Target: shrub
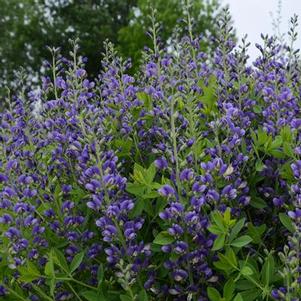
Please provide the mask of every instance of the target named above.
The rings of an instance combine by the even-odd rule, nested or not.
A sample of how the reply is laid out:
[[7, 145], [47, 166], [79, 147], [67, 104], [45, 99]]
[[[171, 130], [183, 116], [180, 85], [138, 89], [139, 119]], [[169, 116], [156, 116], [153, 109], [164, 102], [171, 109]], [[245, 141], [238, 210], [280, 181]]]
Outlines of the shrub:
[[[235, 300], [300, 300], [300, 290], [301, 151], [300, 144], [300, 63], [297, 51], [285, 45], [279, 45], [274, 37], [263, 36], [263, 46], [256, 45], [261, 54], [252, 65], [248, 65], [246, 52], [248, 45], [244, 39], [239, 48], [232, 39], [229, 16], [226, 10], [219, 23], [220, 31], [214, 56], [210, 58], [200, 50], [201, 40], [191, 34], [174, 43], [174, 48], [170, 53], [158, 46], [155, 27], [152, 32], [154, 48], [144, 53], [145, 64], [134, 77], [127, 75], [128, 61], [121, 61], [110, 43], [106, 43], [102, 72], [94, 81], [88, 80], [82, 57], [78, 55], [78, 45], [74, 43], [70, 59], [62, 58], [54, 48], [51, 76], [44, 78], [41, 89], [25, 95], [22, 88], [1, 115], [0, 150], [0, 223], [1, 231], [0, 294], [7, 300], [142, 300]], [[289, 35], [295, 40], [296, 17]]]

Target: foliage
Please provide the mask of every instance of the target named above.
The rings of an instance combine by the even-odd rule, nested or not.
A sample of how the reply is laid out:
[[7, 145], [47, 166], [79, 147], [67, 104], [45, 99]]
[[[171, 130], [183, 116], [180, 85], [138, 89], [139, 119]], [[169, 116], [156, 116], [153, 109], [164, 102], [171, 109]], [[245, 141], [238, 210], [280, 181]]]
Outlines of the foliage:
[[43, 60], [49, 59], [49, 52], [46, 46], [61, 47], [61, 54], [65, 56], [68, 55], [69, 44], [68, 41], [71, 38], [81, 38], [83, 52], [88, 59], [86, 67], [92, 77], [98, 73], [100, 66], [100, 55], [103, 50], [102, 45], [105, 40], [109, 39], [113, 42], [117, 42], [117, 34], [118, 30], [127, 24], [127, 20], [130, 8], [136, 3], [135, 0], [129, 0], [97, 1], [93, 0], [77, 1], [65, 0], [61, 1], [31, 0], [22, 1], [18, 0], [1, 0], [0, 21], [0, 27], [4, 29], [0, 37], [0, 59], [2, 66], [0, 70], [1, 86], [10, 85], [10, 81], [15, 79], [15, 73], [22, 65], [26, 70], [30, 81], [38, 76], [40, 71], [39, 69]]
[[[150, 24], [149, 19], [141, 16], [138, 21], [132, 13], [138, 7], [146, 17], [149, 12], [147, 8], [151, 5], [151, 1], [123, 0], [102, 1], [90, 0], [79, 1], [63, 0], [22, 0], [0, 0], [0, 27], [4, 29], [0, 37], [0, 61], [2, 65], [0, 72], [0, 95], [6, 95], [5, 86], [18, 90], [16, 80], [17, 72], [22, 66], [26, 71], [28, 85], [36, 83], [39, 76], [43, 71], [45, 66], [40, 68], [43, 61], [47, 60], [50, 56], [46, 46], [61, 47], [61, 54], [68, 57], [68, 40], [76, 38], [81, 39], [82, 51], [88, 60], [86, 68], [91, 78], [99, 72], [101, 59], [101, 54], [104, 50], [103, 43], [106, 39], [118, 44], [122, 54], [126, 57], [135, 58], [135, 66], [138, 66], [138, 58], [141, 54], [140, 50], [148, 43], [146, 32]], [[184, 13], [179, 1], [155, 1], [152, 5], [159, 10], [158, 19], [164, 26], [163, 36], [164, 42], [170, 37], [179, 17]], [[215, 1], [207, 5], [198, 0], [194, 5], [195, 16], [198, 26], [194, 29], [198, 34], [207, 31], [214, 31], [213, 18], [218, 5]]]
[[[160, 29], [157, 39], [161, 43], [161, 47], [168, 46], [172, 40], [172, 35], [177, 34], [182, 35], [185, 27], [191, 26], [193, 34], [202, 34], [205, 38], [208, 31], [214, 36], [217, 29], [215, 21], [219, 12], [220, 3], [216, 0], [211, 1], [198, 0], [194, 1], [188, 0], [160, 0], [156, 1], [142, 0], [138, 0], [137, 4], [131, 9], [130, 16], [130, 21], [128, 25], [120, 29], [118, 33], [118, 48], [124, 57], [131, 57], [137, 68], [142, 53], [142, 49], [146, 46], [153, 47], [151, 40], [146, 40], [145, 35], [146, 31], [153, 26], [151, 17], [154, 9], [156, 12], [156, 20], [160, 25]], [[187, 3], [191, 12], [191, 16], [190, 25], [186, 21], [186, 12], [182, 7], [187, 7]], [[202, 45], [204, 51], [212, 42], [208, 39], [203, 39]]]
[[[233, 301], [278, 300], [293, 301], [300, 299], [301, 183], [301, 136], [300, 67], [298, 51], [278, 43], [274, 37], [262, 36], [264, 46], [256, 45], [261, 54], [251, 67], [247, 62], [247, 41], [237, 46], [233, 38], [229, 14], [226, 9], [219, 20], [218, 46], [210, 58], [200, 49], [199, 37], [194, 37], [190, 27], [185, 37], [174, 40], [177, 50], [170, 54], [157, 43], [155, 27], [151, 33], [154, 47], [144, 53], [141, 71], [133, 76], [128, 75], [129, 63], [119, 58], [111, 42], [104, 45], [103, 71], [93, 81], [89, 79], [77, 41], [73, 42], [70, 57], [64, 58], [53, 48], [53, 62], [39, 89], [26, 94], [22, 86], [10, 100], [9, 106], [0, 116], [0, 256], [0, 296], [9, 301], [22, 300], [137, 301], [158, 300]], [[290, 36], [295, 39], [297, 19], [293, 18]]]

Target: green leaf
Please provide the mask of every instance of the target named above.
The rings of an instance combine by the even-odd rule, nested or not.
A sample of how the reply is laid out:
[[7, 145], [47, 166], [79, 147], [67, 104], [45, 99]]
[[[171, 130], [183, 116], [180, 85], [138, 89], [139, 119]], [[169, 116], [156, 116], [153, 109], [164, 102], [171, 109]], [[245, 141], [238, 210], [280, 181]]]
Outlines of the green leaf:
[[[39, 276], [38, 275], [34, 275], [23, 273], [21, 271], [21, 276], [19, 278], [20, 281], [27, 283], [29, 283], [39, 278]], [[20, 272], [20, 269], [19, 270]]]
[[261, 172], [264, 168], [265, 166], [263, 162], [258, 160], [257, 162], [256, 160], [255, 169], [256, 171]]
[[235, 282], [230, 278], [225, 284], [223, 290], [223, 296], [226, 300], [227, 301], [231, 301], [234, 293], [235, 287]]
[[134, 166], [133, 179], [136, 180], [134, 181], [142, 184], [146, 184], [147, 183], [145, 177], [145, 170], [142, 166], [137, 163], [135, 163]]
[[219, 227], [215, 225], [212, 225], [207, 228], [211, 233], [212, 233], [216, 235], [219, 235], [224, 233]]
[[125, 140], [121, 139], [116, 139], [114, 143], [114, 145], [117, 149], [118, 147], [118, 154], [117, 152], [118, 157], [129, 157], [131, 154], [131, 150], [133, 143], [129, 138]]
[[149, 111], [151, 110], [153, 106], [152, 101], [152, 100], [151, 96], [144, 92], [137, 92], [137, 94], [136, 94], [138, 99], [144, 102], [144, 108], [148, 110]]
[[245, 291], [241, 293], [243, 300], [244, 301], [251, 301], [256, 300], [261, 293], [261, 290], [256, 289], [252, 289], [252, 290]]
[[287, 229], [292, 233], [296, 232], [295, 231], [292, 221], [285, 213], [279, 213], [279, 217], [281, 222], [286, 229]]
[[250, 281], [245, 279], [241, 279], [236, 282], [236, 288], [239, 290], [244, 291], [242, 290], [247, 290], [251, 289], [256, 288], [256, 284], [254, 284], [254, 283]]
[[258, 129], [257, 136], [258, 140], [257, 140], [259, 145], [261, 145], [265, 144], [268, 138], [268, 136], [265, 130], [261, 129]]
[[231, 244], [232, 246], [240, 248], [245, 246], [249, 244], [251, 241], [252, 243], [252, 239], [251, 237], [247, 235], [244, 235], [234, 240]]
[[145, 200], [143, 199], [137, 199], [135, 203], [134, 207], [130, 213], [130, 215], [132, 218], [135, 217], [140, 216], [143, 211], [145, 207]]
[[244, 301], [244, 300], [239, 292], [234, 299], [233, 301]]
[[28, 260], [27, 266], [28, 272], [34, 275], [40, 275], [40, 273], [38, 269], [35, 264], [29, 261]]
[[62, 268], [64, 272], [68, 273], [69, 272], [69, 268], [67, 262], [63, 253], [58, 249], [53, 249], [53, 253], [54, 255], [53, 259], [56, 264]]
[[120, 300], [123, 301], [133, 301], [133, 300], [130, 296], [126, 295], [120, 295]]
[[51, 250], [49, 254], [48, 262], [46, 264], [44, 270], [45, 275], [49, 276], [53, 278], [55, 277], [54, 265], [53, 258], [53, 251]]
[[101, 296], [94, 291], [90, 290], [88, 290], [86, 291], [80, 292], [80, 295], [84, 297], [86, 300], [91, 301], [108, 301], [102, 296]]
[[269, 254], [265, 260], [261, 273], [261, 277], [262, 281], [265, 285], [269, 285], [272, 282], [275, 271], [275, 262], [273, 257], [272, 254]]
[[83, 260], [85, 253], [83, 252], [79, 252], [81, 253], [76, 254], [73, 259], [70, 265], [70, 273], [72, 273], [79, 267]]
[[213, 301], [219, 301], [221, 300], [221, 296], [219, 292], [214, 288], [212, 287], [208, 287], [207, 289], [207, 293], [210, 300]]
[[170, 235], [167, 231], [163, 231], [159, 233], [155, 238], [153, 242], [154, 243], [160, 245], [166, 245], [170, 244], [174, 241], [174, 237]]
[[260, 209], [266, 208], [268, 206], [266, 202], [261, 198], [260, 197], [252, 196], [251, 198], [250, 205], [255, 208]]
[[239, 220], [232, 229], [229, 237], [229, 241], [231, 242], [237, 235], [241, 230], [243, 227], [245, 223], [245, 218], [243, 218]]
[[240, 270], [242, 271], [240, 271], [243, 276], [251, 276], [253, 274], [253, 270], [248, 266], [246, 265]]
[[19, 271], [21, 275], [19, 279], [24, 282], [28, 283], [39, 278], [41, 276], [39, 271], [36, 266], [32, 262], [28, 261], [26, 266], [19, 267]]
[[289, 143], [288, 142], [284, 142], [283, 147], [283, 151], [287, 156], [292, 158], [294, 157], [294, 153], [293, 149]]
[[143, 184], [139, 183], [135, 182], [137, 183], [127, 183], [126, 187], [126, 191], [132, 194], [137, 196], [141, 196], [143, 195], [146, 188], [147, 187]]
[[228, 207], [225, 211], [224, 214], [223, 219], [226, 225], [229, 225], [231, 220], [231, 208]]
[[207, 86], [206, 86], [204, 82], [202, 81], [199, 82], [199, 87], [203, 90], [203, 94], [200, 98], [201, 102], [206, 105], [209, 109], [209, 113], [211, 111], [216, 103], [217, 98], [215, 94], [216, 89], [216, 77], [212, 75], [209, 79], [209, 82]]
[[157, 170], [155, 165], [154, 162], [153, 162], [146, 171], [145, 180], [146, 178], [147, 183], [151, 184], [153, 181], [155, 177]]
[[215, 240], [212, 248], [213, 251], [221, 250], [219, 249], [223, 248], [225, 241], [225, 236], [226, 238], [225, 234], [223, 234], [219, 235]]
[[219, 229], [223, 232], [227, 231], [226, 230], [226, 229], [223, 223], [223, 218], [222, 214], [218, 211], [214, 211], [211, 215], [211, 217], [213, 221]]
[[256, 227], [251, 223], [248, 223], [248, 234], [252, 237], [253, 241], [253, 243], [258, 244], [261, 242], [261, 237], [264, 233], [266, 230], [266, 225], [264, 224], [260, 226]]
[[262, 107], [260, 105], [256, 105], [254, 106], [253, 107], [253, 112], [259, 114], [262, 112]]
[[227, 261], [228, 261], [231, 266], [235, 268], [237, 265], [237, 259], [235, 253], [232, 248], [229, 248], [226, 252], [225, 256]]
[[150, 191], [150, 192], [143, 194], [142, 197], [144, 199], [152, 199], [156, 198], [160, 196], [158, 192], [156, 191]]
[[145, 290], [143, 289], [142, 289], [139, 294], [138, 297], [138, 301], [146, 301], [150, 300], [148, 298], [148, 296]]
[[102, 283], [104, 278], [104, 270], [102, 262], [101, 264], [100, 262], [97, 274], [98, 285], [99, 287]]

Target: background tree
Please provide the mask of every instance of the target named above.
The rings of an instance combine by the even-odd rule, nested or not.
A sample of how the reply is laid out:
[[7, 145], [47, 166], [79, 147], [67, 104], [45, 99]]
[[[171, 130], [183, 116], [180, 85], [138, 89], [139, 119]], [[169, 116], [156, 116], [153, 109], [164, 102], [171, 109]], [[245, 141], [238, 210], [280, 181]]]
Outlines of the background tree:
[[[185, 20], [185, 11], [184, 7], [190, 6], [190, 13], [192, 20], [193, 33], [198, 34], [205, 34], [209, 32], [214, 36], [217, 29], [216, 23], [216, 19], [220, 11], [220, 4], [219, 0], [137, 0], [137, 5], [131, 8], [128, 25], [120, 29], [118, 35], [118, 43], [119, 49], [124, 56], [125, 57], [131, 57], [136, 64], [139, 60], [144, 46], [150, 46], [151, 41], [150, 39], [146, 40], [145, 38], [147, 29], [151, 26], [151, 19], [150, 17], [152, 8], [156, 10], [156, 18], [161, 27], [160, 34], [160, 41], [162, 45], [167, 45], [175, 29], [175, 27]], [[185, 26], [179, 26], [177, 32], [186, 30]], [[209, 46], [209, 41], [202, 46]]]
[[[103, 40], [108, 39], [118, 46], [121, 54], [125, 57], [131, 57], [134, 61], [136, 67], [139, 63], [142, 48], [150, 42], [146, 34], [147, 29], [151, 23], [149, 16], [151, 6], [158, 11], [156, 18], [162, 26], [160, 33], [161, 43], [166, 44], [176, 26], [183, 17], [184, 0], [42, 0], [0, 0], [0, 28], [1, 32], [0, 39], [0, 96], [5, 93], [4, 86], [16, 87], [16, 72], [20, 67], [24, 67], [29, 86], [36, 81], [41, 71], [42, 61], [51, 56], [46, 46], [60, 47], [62, 55], [68, 55], [70, 47], [68, 40], [79, 36], [81, 48], [81, 53], [88, 58], [87, 69], [91, 76], [96, 75], [100, 66], [101, 53], [103, 49]], [[198, 33], [215, 32], [215, 17], [219, 4], [218, 0], [191, 0], [191, 10], [194, 21], [194, 32]]]
[[0, 86], [10, 85], [15, 76], [15, 72], [21, 65], [25, 68], [27, 74], [35, 75], [39, 73], [42, 61], [50, 56], [46, 46], [60, 47], [63, 55], [67, 55], [70, 48], [68, 40], [75, 37], [79, 37], [81, 42], [81, 52], [89, 59], [87, 67], [90, 74], [95, 75], [99, 69], [100, 63], [100, 55], [102, 50], [103, 40], [108, 39], [115, 43], [117, 42], [117, 34], [118, 30], [127, 24], [128, 17], [130, 9], [136, 2], [136, 0], [25, 0], [0, 0], [0, 27], [1, 31], [0, 40], [0, 60], [1, 64], [0, 73]]

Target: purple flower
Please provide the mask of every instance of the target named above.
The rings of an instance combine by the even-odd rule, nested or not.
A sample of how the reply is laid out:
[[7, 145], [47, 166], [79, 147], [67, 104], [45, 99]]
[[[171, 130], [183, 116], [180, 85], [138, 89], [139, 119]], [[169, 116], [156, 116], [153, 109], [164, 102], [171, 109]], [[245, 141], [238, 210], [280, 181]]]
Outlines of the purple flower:
[[86, 75], [86, 71], [83, 69], [77, 69], [76, 72], [76, 76], [80, 78], [85, 76]]
[[294, 211], [288, 211], [288, 215], [293, 219], [297, 219], [301, 218], [301, 209], [298, 208]]
[[188, 273], [184, 270], [182, 269], [178, 269], [174, 271], [172, 275], [175, 281], [179, 282], [184, 280], [188, 277]]
[[10, 227], [5, 233], [5, 236], [9, 238], [10, 239], [16, 238], [20, 237], [21, 234], [19, 230], [14, 227]]
[[155, 166], [159, 169], [164, 169], [168, 167], [168, 163], [166, 159], [164, 158], [166, 157], [162, 157], [160, 158], [155, 160]]
[[278, 207], [280, 207], [284, 205], [284, 199], [281, 197], [277, 197], [273, 198], [273, 204]]
[[183, 181], [188, 181], [192, 179], [194, 174], [192, 170], [187, 168], [183, 170], [180, 174], [180, 180]]
[[163, 186], [159, 189], [158, 188], [158, 193], [162, 196], [166, 197], [170, 197], [175, 195], [175, 191], [174, 188], [167, 184]]
[[4, 287], [1, 283], [0, 286], [0, 296], [3, 297], [7, 294], [7, 289], [5, 287], [5, 285]]
[[8, 181], [8, 177], [5, 175], [0, 173], [0, 183], [3, 183]]

